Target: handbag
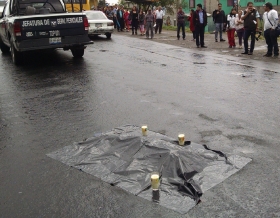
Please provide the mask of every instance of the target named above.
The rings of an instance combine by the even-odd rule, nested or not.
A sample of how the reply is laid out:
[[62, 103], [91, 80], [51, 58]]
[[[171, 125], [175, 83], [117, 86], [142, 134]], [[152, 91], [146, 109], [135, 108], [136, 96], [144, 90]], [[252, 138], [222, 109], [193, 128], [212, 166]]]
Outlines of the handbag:
[[[275, 29], [276, 37], [279, 37], [280, 35], [280, 24], [278, 24], [278, 25]], [[271, 25], [272, 27], [273, 25], [269, 19], [268, 17], [268, 13], [266, 14], [267, 16], [267, 18], [269, 22]]]

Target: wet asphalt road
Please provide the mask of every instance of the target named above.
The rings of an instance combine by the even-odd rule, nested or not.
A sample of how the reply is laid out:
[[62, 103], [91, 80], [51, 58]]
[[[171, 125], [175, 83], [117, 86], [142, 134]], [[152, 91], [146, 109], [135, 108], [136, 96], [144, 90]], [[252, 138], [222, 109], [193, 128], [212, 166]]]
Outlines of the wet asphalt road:
[[[0, 202], [0, 217], [276, 217], [280, 216], [279, 184], [280, 176], [279, 164], [280, 90], [280, 74], [279, 63], [267, 63], [261, 61], [247, 60], [236, 57], [215, 54], [207, 51], [200, 51], [156, 43], [150, 40], [132, 38], [113, 35], [112, 41], [101, 38], [95, 40], [95, 44], [87, 48], [83, 59], [74, 60], [70, 52], [58, 51], [47, 53], [26, 55], [25, 65], [16, 68], [12, 63], [10, 56], [0, 55]], [[65, 146], [92, 136], [97, 132], [102, 132], [125, 124], [148, 125], [150, 129], [174, 137], [180, 132], [185, 132], [187, 139], [200, 143], [205, 143], [216, 149], [249, 157], [253, 159], [245, 168], [204, 194], [201, 203], [184, 216], [130, 194], [116, 187], [111, 186], [90, 175], [86, 174], [47, 157], [46, 154]]]

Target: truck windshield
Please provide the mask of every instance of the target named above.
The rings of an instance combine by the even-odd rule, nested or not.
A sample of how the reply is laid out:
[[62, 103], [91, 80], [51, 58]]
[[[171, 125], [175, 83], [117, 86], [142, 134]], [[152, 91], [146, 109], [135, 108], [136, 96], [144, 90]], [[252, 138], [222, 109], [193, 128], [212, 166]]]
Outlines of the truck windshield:
[[64, 3], [63, 5], [61, 0], [18, 0], [18, 2], [20, 9], [21, 12], [25, 10], [28, 6], [34, 8], [35, 10], [34, 9], [35, 14], [40, 14], [43, 8], [44, 9], [45, 9], [51, 13], [60, 13], [65, 12]]

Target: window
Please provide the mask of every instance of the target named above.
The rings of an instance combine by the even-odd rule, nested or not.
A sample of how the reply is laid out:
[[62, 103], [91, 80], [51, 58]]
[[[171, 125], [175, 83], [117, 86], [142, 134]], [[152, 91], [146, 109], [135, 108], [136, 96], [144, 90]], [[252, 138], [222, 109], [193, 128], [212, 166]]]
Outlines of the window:
[[189, 8], [195, 8], [195, 0], [189, 0]]

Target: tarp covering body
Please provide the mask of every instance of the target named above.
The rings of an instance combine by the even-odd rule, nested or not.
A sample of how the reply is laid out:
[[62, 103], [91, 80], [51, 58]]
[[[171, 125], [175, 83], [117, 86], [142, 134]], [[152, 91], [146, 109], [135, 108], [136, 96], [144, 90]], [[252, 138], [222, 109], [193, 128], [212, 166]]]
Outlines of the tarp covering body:
[[151, 201], [153, 197], [150, 178], [151, 172], [156, 171], [160, 173], [161, 182], [159, 190], [159, 204], [166, 207], [177, 211], [181, 213], [185, 213], [197, 204], [203, 192], [213, 187], [235, 173], [251, 161], [251, 159], [235, 155], [229, 156], [220, 151], [216, 151], [210, 150], [207, 146], [193, 143], [187, 146], [179, 146], [177, 142], [172, 138], [155, 132], [149, 131], [147, 136], [142, 136], [141, 128], [136, 126], [129, 125], [116, 128], [108, 132], [97, 135], [82, 142], [76, 143], [49, 154], [48, 156], [95, 176], [106, 182], [119, 187], [133, 194], [144, 198]]

